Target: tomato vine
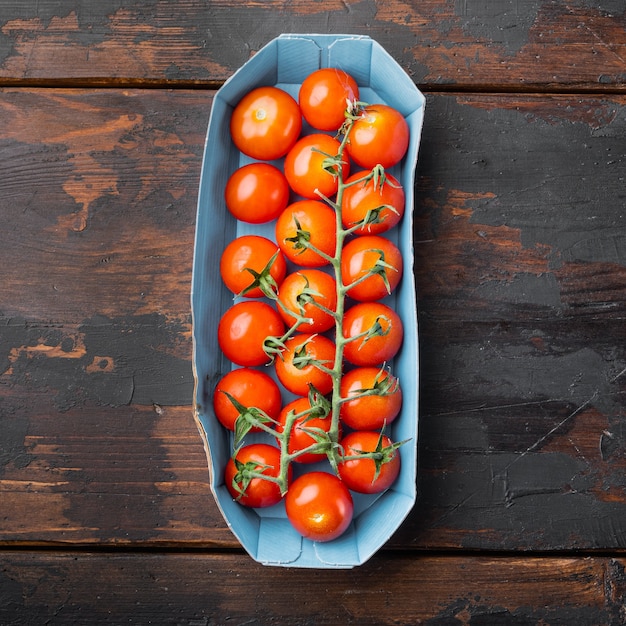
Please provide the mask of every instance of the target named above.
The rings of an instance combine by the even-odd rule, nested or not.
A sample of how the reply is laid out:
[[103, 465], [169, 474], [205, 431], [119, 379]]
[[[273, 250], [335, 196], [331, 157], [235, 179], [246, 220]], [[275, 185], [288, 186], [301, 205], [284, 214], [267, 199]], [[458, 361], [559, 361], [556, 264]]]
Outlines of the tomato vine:
[[[242, 406], [233, 396], [228, 397], [240, 413], [236, 426], [234, 444], [236, 449], [240, 446], [246, 434], [253, 428], [261, 429], [279, 441], [281, 452], [281, 468], [277, 477], [267, 475], [260, 469], [247, 468], [247, 483], [252, 476], [276, 482], [284, 495], [288, 489], [287, 478], [290, 464], [303, 454], [314, 452], [326, 454], [332, 468], [336, 471], [339, 463], [355, 458], [372, 458], [379, 472], [381, 464], [388, 462], [392, 454], [403, 442], [395, 443], [385, 447], [378, 446], [376, 450], [355, 455], [346, 454], [339, 442], [340, 420], [340, 408], [342, 403], [371, 395], [387, 395], [395, 389], [382, 384], [344, 399], [341, 395], [341, 382], [344, 363], [344, 345], [358, 339], [382, 335], [386, 333], [377, 322], [361, 334], [347, 338], [343, 337], [342, 324], [347, 294], [349, 290], [373, 275], [383, 275], [387, 285], [386, 271], [395, 269], [385, 262], [382, 251], [375, 250], [379, 255], [379, 259], [366, 274], [345, 285], [343, 279], [341, 254], [346, 237], [366, 225], [379, 223], [385, 204], [369, 212], [362, 221], [348, 228], [344, 228], [342, 217], [342, 196], [347, 187], [343, 174], [344, 154], [353, 123], [359, 116], [358, 112], [363, 103], [352, 103], [346, 114], [346, 120], [340, 131], [342, 138], [336, 155], [324, 154], [324, 169], [336, 177], [338, 184], [337, 192], [334, 200], [319, 192], [319, 196], [336, 212], [336, 252], [333, 257], [311, 245], [309, 234], [298, 226], [298, 234], [291, 240], [300, 248], [312, 250], [327, 260], [332, 266], [336, 284], [336, 307], [334, 311], [319, 307], [335, 319], [335, 360], [331, 368], [318, 360], [307, 358], [304, 349], [299, 363], [294, 359], [296, 367], [312, 364], [320, 370], [331, 375], [333, 379], [333, 385], [330, 402], [312, 386], [309, 393], [310, 409], [300, 413], [290, 413], [281, 431], [276, 428], [277, 422], [259, 409]], [[285, 307], [279, 299], [277, 285], [273, 280], [267, 280], [269, 269], [275, 259], [276, 254], [261, 272], [247, 269], [256, 279], [244, 292], [259, 286], [264, 294], [296, 319], [281, 337], [267, 337], [265, 349], [269, 359], [281, 358], [286, 341], [296, 333], [301, 325], [310, 320], [299, 312]], [[330, 416], [332, 422], [328, 432], [317, 433], [317, 440], [308, 447], [295, 453], [288, 453], [289, 441], [294, 424], [300, 417], [317, 415]], [[377, 164], [370, 172], [347, 185], [367, 184], [372, 179], [377, 187], [386, 184], [386, 175], [383, 167]], [[314, 306], [319, 306], [313, 297], [310, 301]]]
[[[312, 454], [327, 458], [333, 473], [340, 477], [351, 462], [371, 461], [373, 465], [371, 483], [378, 482], [384, 466], [393, 464], [397, 473], [399, 463], [398, 448], [406, 442], [393, 442], [384, 435], [385, 422], [368, 450], [359, 443], [352, 446], [343, 446], [341, 420], [342, 406], [364, 398], [390, 396], [398, 393], [399, 381], [392, 376], [385, 363], [379, 364], [379, 372], [372, 387], [354, 390], [342, 396], [342, 375], [346, 361], [346, 347], [357, 342], [365, 345], [389, 334], [395, 321], [383, 309], [364, 327], [353, 333], [345, 332], [347, 301], [351, 292], [373, 277], [381, 277], [384, 287], [384, 295], [391, 293], [398, 281], [389, 281], [389, 274], [402, 269], [389, 260], [388, 251], [379, 246], [368, 249], [377, 259], [366, 270], [344, 283], [346, 277], [342, 263], [345, 244], [355, 234], [362, 235], [374, 227], [381, 226], [391, 216], [390, 224], [395, 225], [405, 207], [398, 209], [386, 202], [369, 207], [360, 219], [346, 225], [342, 211], [345, 190], [371, 184], [376, 191], [386, 185], [397, 186], [397, 181], [378, 163], [361, 175], [349, 177], [349, 150], [351, 133], [356, 124], [362, 123], [366, 111], [370, 110], [365, 102], [348, 99], [343, 122], [334, 139], [338, 150], [333, 154], [314, 146], [310, 149], [321, 157], [321, 169], [333, 178], [335, 184], [313, 189], [314, 196], [334, 211], [335, 231], [334, 255], [317, 246], [310, 231], [303, 225], [295, 214], [291, 217], [296, 231], [284, 239], [295, 256], [310, 252], [318, 256], [318, 264], [324, 263], [331, 266], [335, 289], [334, 308], [329, 308], [316, 299], [320, 294], [310, 287], [308, 280], [298, 297], [296, 309], [285, 304], [280, 297], [280, 286], [269, 271], [282, 251], [276, 251], [263, 269], [244, 268], [252, 281], [238, 295], [244, 296], [258, 291], [275, 305], [289, 323], [281, 334], [265, 336], [262, 347], [270, 363], [285, 359], [285, 354], [290, 351], [290, 366], [299, 371], [312, 366], [320, 373], [331, 378], [332, 385], [329, 391], [320, 390], [310, 381], [307, 386], [307, 406], [303, 409], [289, 410], [282, 421], [255, 406], [246, 406], [230, 393], [224, 392], [238, 413], [234, 426], [234, 447], [231, 491], [241, 502], [249, 485], [257, 478], [277, 485], [282, 497], [288, 492], [292, 475], [292, 465]], [[236, 461], [238, 454], [244, 447], [245, 436], [252, 431], [261, 431], [277, 442], [279, 451], [279, 467], [268, 472], [268, 464]], [[312, 322], [304, 306], [313, 306], [332, 318], [334, 325], [334, 354], [332, 359], [320, 359], [308, 352], [315, 342], [316, 333], [304, 333], [303, 327]], [[311, 443], [299, 449], [289, 449], [295, 427], [309, 436]], [[328, 429], [310, 425], [314, 419], [322, 417], [331, 421]], [[332, 188], [334, 193], [331, 197], [327, 190]]]

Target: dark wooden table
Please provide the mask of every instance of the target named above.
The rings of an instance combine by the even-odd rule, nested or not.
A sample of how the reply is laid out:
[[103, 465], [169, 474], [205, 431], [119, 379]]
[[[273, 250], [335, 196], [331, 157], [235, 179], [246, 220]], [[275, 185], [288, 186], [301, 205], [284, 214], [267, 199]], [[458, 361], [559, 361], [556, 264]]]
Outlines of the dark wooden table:
[[[0, 4], [0, 621], [4, 624], [465, 624], [626, 624], [626, 5], [623, 1], [335, 0], [259, 1], [139, 0], [90, 2], [17, 0]], [[192, 416], [190, 287], [197, 193], [205, 132], [215, 90], [260, 47], [282, 32], [367, 33], [387, 49], [428, 97], [416, 182], [415, 241], [421, 351], [418, 501], [408, 519], [383, 549], [362, 567], [338, 572], [261, 567], [243, 552], [224, 522], [210, 494], [204, 450]]]

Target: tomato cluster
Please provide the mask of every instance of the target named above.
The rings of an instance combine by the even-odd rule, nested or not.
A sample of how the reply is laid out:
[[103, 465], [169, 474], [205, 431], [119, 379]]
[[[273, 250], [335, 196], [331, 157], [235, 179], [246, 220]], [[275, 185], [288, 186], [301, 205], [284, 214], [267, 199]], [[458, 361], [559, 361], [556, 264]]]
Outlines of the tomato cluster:
[[[274, 239], [258, 234], [241, 235], [226, 245], [220, 263], [221, 278], [236, 299], [218, 323], [218, 344], [228, 359], [238, 366], [220, 379], [213, 393], [214, 412], [223, 427], [234, 432], [234, 452], [225, 469], [225, 485], [235, 499], [245, 506], [266, 507], [284, 500], [287, 517], [299, 534], [316, 541], [329, 541], [341, 535], [351, 523], [354, 509], [352, 492], [379, 493], [392, 485], [400, 470], [400, 442], [393, 442], [383, 431], [400, 413], [403, 391], [388, 365], [401, 348], [403, 337], [402, 319], [384, 299], [398, 287], [403, 271], [402, 254], [387, 234], [401, 221], [405, 207], [404, 189], [388, 170], [402, 161], [408, 147], [409, 128], [401, 113], [385, 104], [361, 104], [357, 82], [343, 70], [325, 67], [305, 78], [296, 99], [276, 86], [259, 87], [247, 93], [233, 110], [229, 129], [234, 146], [252, 160], [232, 173], [223, 191], [227, 209], [240, 222], [274, 225]], [[246, 443], [247, 434], [260, 431], [262, 442]]]

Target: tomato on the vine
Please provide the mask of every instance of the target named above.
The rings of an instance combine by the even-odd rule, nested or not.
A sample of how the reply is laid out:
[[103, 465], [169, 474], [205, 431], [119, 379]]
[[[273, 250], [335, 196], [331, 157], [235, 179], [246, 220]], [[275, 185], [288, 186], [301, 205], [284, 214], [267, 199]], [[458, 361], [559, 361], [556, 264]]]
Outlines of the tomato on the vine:
[[366, 106], [352, 127], [346, 149], [351, 159], [358, 165], [366, 169], [371, 169], [377, 165], [381, 165], [386, 169], [398, 164], [406, 153], [409, 142], [409, 128], [408, 124], [400, 112], [391, 106], [380, 104], [372, 104]]
[[[378, 432], [370, 431], [354, 431], [346, 435], [341, 441], [344, 456], [354, 458], [347, 458], [338, 464], [338, 473], [340, 478], [349, 488], [356, 492], [370, 494], [379, 493], [389, 488], [394, 482], [399, 474], [401, 462], [398, 449], [389, 437]], [[380, 458], [359, 457], [361, 453], [378, 453]]]
[[277, 419], [282, 408], [281, 392], [276, 382], [265, 372], [246, 367], [231, 370], [220, 379], [214, 389], [212, 400], [214, 412], [220, 423], [229, 430], [234, 431], [236, 421], [239, 416], [239, 412], [229, 397], [229, 395], [246, 408], [256, 408], [264, 412], [272, 419]]
[[275, 224], [275, 234], [278, 245], [288, 259], [294, 263], [306, 267], [318, 267], [329, 264], [336, 251], [336, 218], [334, 210], [327, 203], [317, 200], [301, 200], [291, 204], [282, 212]]
[[348, 489], [338, 477], [327, 472], [317, 471], [306, 473], [295, 479], [285, 497], [285, 504], [287, 516], [294, 528], [304, 537], [314, 541], [323, 542], [332, 540], [343, 534], [347, 529], [352, 521], [354, 509], [352, 497]]
[[[325, 163], [329, 157], [336, 157], [341, 143], [335, 138], [322, 133], [315, 133], [300, 138], [287, 154], [284, 161], [284, 173], [292, 190], [297, 194], [305, 198], [316, 199], [320, 197], [319, 193], [329, 198], [336, 194], [338, 187], [338, 180], [339, 166], [332, 166], [330, 170], [326, 169]], [[348, 177], [350, 169], [348, 159], [343, 159], [340, 170], [344, 179]]]
[[[284, 255], [276, 244], [270, 240], [259, 235], [243, 235], [231, 241], [223, 251], [220, 261], [220, 274], [226, 286], [235, 294], [239, 294], [249, 298], [258, 298], [264, 295], [262, 289], [258, 284], [259, 280], [275, 292], [286, 275], [287, 267]], [[263, 275], [263, 271], [271, 261], [267, 275]]]
[[235, 218], [247, 223], [260, 224], [276, 219], [289, 203], [290, 189], [283, 172], [272, 164], [261, 162], [255, 162], [243, 166], [236, 170], [228, 179], [225, 189], [225, 200], [227, 208]]
[[[238, 450], [234, 458], [230, 458], [225, 468], [225, 485], [232, 497], [244, 506], [258, 508], [271, 506], [281, 501], [282, 497], [280, 487], [276, 482], [252, 475], [251, 472], [261, 473], [267, 476], [278, 477], [280, 473], [280, 465], [281, 457], [279, 449], [274, 446], [264, 443], [254, 443], [243, 447]], [[289, 468], [288, 483], [291, 478], [291, 468]]]
[[302, 118], [300, 109], [294, 98], [282, 89], [272, 86], [263, 86], [248, 92], [235, 107], [230, 120], [230, 133], [235, 146], [246, 155], [259, 160], [274, 160], [284, 156], [296, 142], [302, 129]]
[[227, 310], [220, 319], [218, 326], [218, 344], [225, 356], [231, 361], [242, 366], [256, 366], [265, 364], [271, 361], [264, 348], [265, 341], [269, 336], [282, 337], [285, 329], [283, 320], [275, 309], [264, 301], [250, 300], [236, 303]]
[[344, 345], [344, 358], [355, 366], [375, 366], [391, 360], [397, 353], [402, 345], [403, 337], [403, 325], [400, 317], [393, 309], [381, 302], [367, 302], [355, 304], [346, 310], [343, 321], [343, 336], [347, 339], [352, 339]]
[[395, 420], [401, 410], [402, 402], [402, 392], [398, 379], [389, 372], [383, 368], [371, 367], [358, 367], [344, 373], [340, 383], [340, 393], [342, 398], [348, 400], [341, 403], [340, 416], [343, 422], [351, 428], [358, 430], [371, 430], [378, 431]]
[[332, 369], [334, 365], [335, 353], [335, 343], [322, 334], [295, 334], [285, 342], [285, 347], [275, 361], [275, 369], [277, 377], [286, 389], [299, 396], [305, 396], [310, 392], [309, 384], [313, 385], [323, 396], [332, 390], [333, 380], [331, 373], [320, 368]]
[[[385, 169], [398, 165], [409, 147], [409, 126], [399, 111], [383, 104], [365, 105], [359, 102], [359, 88], [354, 78], [339, 68], [325, 68], [311, 73], [302, 83], [297, 100], [277, 86], [252, 89], [233, 109], [229, 129], [235, 148], [255, 162], [238, 168], [226, 181], [223, 198], [232, 218], [253, 225], [274, 221], [275, 243], [259, 233], [238, 236], [224, 248], [219, 271], [226, 287], [240, 298], [219, 319], [216, 340], [225, 358], [239, 366], [219, 379], [211, 398], [216, 419], [233, 434], [235, 452], [224, 468], [224, 485], [235, 500], [247, 507], [267, 507], [284, 500], [287, 519], [302, 536], [317, 542], [331, 541], [345, 532], [353, 521], [354, 505], [351, 491], [376, 494], [390, 487], [400, 471], [399, 447], [382, 430], [399, 416], [403, 399], [398, 380], [383, 364], [394, 359], [403, 342], [403, 326], [399, 314], [381, 301], [398, 287], [404, 267], [400, 249], [384, 234], [397, 225], [404, 214], [406, 198], [401, 183]], [[291, 465], [323, 461], [328, 454], [327, 464], [337, 471], [305, 471], [294, 481]], [[249, 430], [260, 431], [277, 445], [244, 442]], [[298, 397], [282, 407], [284, 392]], [[273, 364], [271, 377], [258, 366]], [[364, 170], [349, 177], [355, 165]]]
[[389, 240], [379, 235], [367, 235], [354, 238], [343, 247], [341, 263], [343, 283], [348, 288], [347, 295], [358, 301], [367, 302], [381, 299], [393, 292], [399, 283], [402, 275], [403, 267], [402, 255], [398, 247]]
[[308, 397], [299, 397], [284, 406], [279, 415], [278, 431], [282, 433], [290, 413], [296, 416], [288, 441], [288, 454], [294, 454], [304, 450], [315, 444], [323, 442], [320, 450], [304, 452], [295, 457], [295, 461], [299, 463], [308, 464], [322, 460], [325, 456], [326, 452], [324, 444], [328, 444], [328, 439], [323, 435], [328, 433], [331, 427], [332, 421], [330, 414], [317, 413], [315, 407], [311, 408], [311, 403]]
[[[405, 195], [403, 187], [397, 179], [388, 173], [384, 173], [384, 182], [373, 176], [367, 177], [369, 172], [364, 170], [351, 175], [346, 182], [349, 186], [344, 189], [342, 196], [342, 220], [344, 228], [351, 228], [361, 224], [354, 232], [358, 235], [373, 235], [385, 232], [397, 225], [404, 214], [405, 206]], [[364, 179], [365, 177], [365, 182], [357, 182]]]
[[345, 120], [345, 114], [347, 107], [347, 101], [352, 102], [359, 100], [359, 88], [354, 78], [344, 71], [337, 68], [323, 68], [310, 73], [301, 84], [298, 101], [305, 120], [315, 129], [328, 131], [338, 130]]
[[278, 294], [278, 310], [287, 325], [291, 327], [296, 321], [295, 315], [303, 317], [310, 321], [299, 323], [298, 332], [325, 332], [334, 326], [335, 320], [332, 313], [336, 310], [337, 299], [336, 282], [332, 275], [317, 269], [312, 268], [308, 269], [301, 269], [290, 274], [282, 281]]

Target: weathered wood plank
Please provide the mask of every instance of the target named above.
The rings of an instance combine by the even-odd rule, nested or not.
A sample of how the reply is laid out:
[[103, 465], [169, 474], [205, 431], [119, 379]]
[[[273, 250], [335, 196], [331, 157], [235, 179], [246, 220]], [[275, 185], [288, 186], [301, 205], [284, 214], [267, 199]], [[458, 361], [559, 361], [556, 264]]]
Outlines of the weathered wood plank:
[[161, 547], [171, 545], [194, 547], [234, 547], [238, 545], [216, 508], [209, 490], [206, 457], [193, 421], [190, 406], [141, 406], [96, 407], [88, 405], [58, 412], [46, 405], [43, 392], [37, 407], [32, 399], [24, 402], [27, 412], [15, 409], [11, 416], [2, 418], [3, 440], [0, 473], [0, 500], [3, 506], [0, 521], [0, 545], [66, 545], [127, 544]]
[[[418, 504], [390, 545], [395, 548], [620, 549], [626, 545], [625, 504], [626, 256], [623, 202], [626, 102], [623, 97], [430, 96], [416, 186], [416, 279], [419, 295], [421, 339], [421, 407]], [[210, 498], [202, 449], [191, 415], [191, 355], [189, 295], [197, 184], [211, 94], [200, 91], [6, 90], [0, 93], [1, 213], [3, 226], [0, 349], [0, 486], [3, 504], [0, 542], [99, 543], [236, 545]]]
[[458, 546], [499, 548], [624, 546], [624, 420], [626, 377], [624, 306], [626, 299], [626, 215], [623, 210], [626, 148], [623, 142], [625, 100], [540, 98], [441, 98], [430, 108], [420, 157], [418, 186], [416, 282], [419, 290], [422, 351], [421, 404], [421, 508], [403, 538]]
[[76, 324], [95, 316], [113, 317], [123, 308], [123, 315], [165, 312], [188, 324], [190, 276], [200, 162], [211, 102], [211, 91], [182, 91], [175, 96], [166, 91], [8, 90], [1, 91], [0, 149], [2, 153], [2, 174], [0, 192], [2, 196], [3, 244], [0, 254], [4, 264], [1, 311], [7, 316]]
[[544, 88], [572, 90], [625, 89], [626, 13], [623, 4], [554, 1], [502, 2], [433, 0], [409, 3], [397, 0], [382, 3], [374, 0], [332, 0], [321, 3], [316, 0], [245, 2], [234, 0], [207, 3], [194, 0], [177, 2], [136, 0], [120, 6], [118, 2], [76, 3], [70, 0], [5, 2], [0, 9], [0, 78], [6, 83], [14, 80], [106, 82], [179, 81], [211, 84], [225, 80], [258, 49], [280, 33], [346, 33], [367, 34], [380, 41], [422, 87], [445, 86], [460, 89], [529, 89]]
[[3, 513], [0, 523], [0, 542], [182, 542], [205, 545], [234, 541], [209, 496], [206, 458], [192, 416], [190, 283], [196, 206], [202, 150], [211, 103], [211, 92], [26, 90], [14, 89], [0, 93], [2, 173], [0, 184], [2, 224], [0, 322], [0, 486]]
[[47, 623], [232, 624], [289, 624], [294, 626], [344, 624], [374, 625], [459, 623], [528, 624], [575, 624], [582, 626], [623, 623], [626, 583], [625, 560], [604, 558], [542, 558], [426, 557], [409, 558], [399, 555], [381, 555], [356, 570], [330, 571], [263, 568], [242, 556], [223, 554], [126, 554], [5, 552], [0, 555], [0, 618], [3, 624]]

